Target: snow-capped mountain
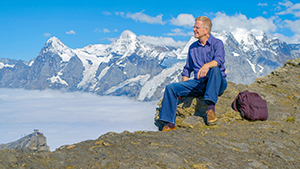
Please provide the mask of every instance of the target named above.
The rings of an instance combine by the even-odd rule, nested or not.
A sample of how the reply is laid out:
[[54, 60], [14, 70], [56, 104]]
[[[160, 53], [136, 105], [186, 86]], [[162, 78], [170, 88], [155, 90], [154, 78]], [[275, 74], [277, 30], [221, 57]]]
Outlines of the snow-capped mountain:
[[[0, 87], [35, 89], [61, 89], [71, 91], [79, 91], [92, 92], [101, 95], [124, 95], [146, 101], [149, 100], [155, 100], [161, 98], [165, 86], [172, 82], [176, 82], [181, 80], [181, 72], [185, 63], [189, 45], [197, 40], [193, 37], [181, 48], [153, 45], [140, 41], [132, 31], [125, 30], [118, 39], [108, 45], [89, 45], [80, 49], [72, 49], [68, 47], [55, 37], [50, 38], [43, 47], [38, 56], [29, 62], [11, 60], [7, 59], [0, 59]], [[273, 70], [279, 67], [288, 59], [300, 58], [300, 45], [297, 44], [289, 45], [277, 39], [268, 39], [266, 35], [259, 31], [255, 31], [237, 30], [237, 32], [225, 32], [213, 33], [214, 36], [222, 40], [225, 46], [226, 58], [227, 79], [236, 83], [250, 84], [258, 77], [267, 75]]]

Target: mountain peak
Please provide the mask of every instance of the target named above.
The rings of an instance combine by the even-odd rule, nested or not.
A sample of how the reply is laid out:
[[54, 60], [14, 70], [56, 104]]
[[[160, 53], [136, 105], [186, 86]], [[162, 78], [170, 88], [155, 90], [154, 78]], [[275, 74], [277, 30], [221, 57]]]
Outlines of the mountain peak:
[[113, 46], [114, 50], [118, 52], [119, 54], [124, 53], [128, 53], [128, 51], [134, 51], [136, 48], [136, 43], [139, 43], [139, 40], [137, 38], [136, 34], [135, 34], [129, 30], [124, 30], [126, 31], [123, 31], [119, 38], [117, 40], [113, 42], [111, 46]]
[[61, 58], [62, 56], [63, 61], [66, 61], [70, 59], [74, 54], [70, 48], [66, 46], [63, 42], [56, 37], [54, 36], [55, 37], [51, 37], [46, 43], [42, 49], [39, 55], [41, 55], [49, 52], [58, 54]]
[[55, 36], [51, 37], [48, 41], [57, 41], [58, 39], [58, 41], [60, 40], [56, 37]]
[[46, 42], [45, 46], [51, 46], [56, 48], [58, 47], [62, 48], [61, 47], [65, 48], [67, 46], [65, 44], [61, 42], [62, 41], [58, 39], [58, 38], [54, 36], [52, 37]]
[[136, 33], [135, 35], [132, 31], [128, 30], [124, 30], [121, 35], [120, 38], [121, 39], [132, 39], [133, 40], [137, 38]]

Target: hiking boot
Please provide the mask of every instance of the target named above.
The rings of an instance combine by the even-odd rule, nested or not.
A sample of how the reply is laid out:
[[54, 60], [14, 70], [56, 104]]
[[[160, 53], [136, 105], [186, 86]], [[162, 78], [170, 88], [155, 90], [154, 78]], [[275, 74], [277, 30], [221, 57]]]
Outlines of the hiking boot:
[[178, 129], [174, 126], [175, 127], [170, 127], [167, 125], [163, 127], [162, 131], [167, 131], [176, 130]]
[[207, 117], [207, 122], [208, 126], [215, 125], [217, 124], [217, 119], [215, 115], [215, 112], [212, 110], [208, 110], [206, 111]]
[[156, 119], [155, 124], [158, 128], [159, 131], [162, 131], [163, 127], [168, 124], [166, 123], [168, 122], [160, 121], [162, 120], [157, 120]]

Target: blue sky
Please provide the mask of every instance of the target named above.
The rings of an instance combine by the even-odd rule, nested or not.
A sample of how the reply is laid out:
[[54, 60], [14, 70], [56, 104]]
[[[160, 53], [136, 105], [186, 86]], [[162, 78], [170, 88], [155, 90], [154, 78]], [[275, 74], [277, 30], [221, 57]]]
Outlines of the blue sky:
[[230, 1], [218, 0], [211, 1], [191, 0], [153, 0], [149, 1], [141, 0], [132, 0], [128, 1], [120, 0], [109, 1], [97, 0], [53, 0], [49, 1], [33, 0], [11, 0], [0, 2], [0, 58], [21, 59], [27, 61], [36, 57], [48, 39], [54, 35], [58, 38], [70, 48], [82, 48], [90, 44], [108, 44], [117, 37], [125, 30], [130, 30], [136, 34], [142, 40], [156, 44], [162, 43], [170, 45], [180, 46], [193, 35], [192, 28], [195, 18], [199, 16], [205, 15], [212, 19], [213, 23], [213, 31], [232, 31], [237, 28], [243, 28], [249, 30], [256, 29], [264, 31], [270, 38], [276, 37], [288, 43], [300, 43], [300, 3], [294, 0], [289, 1], [283, 0], [263, 0], [241, 1], [234, 0]]

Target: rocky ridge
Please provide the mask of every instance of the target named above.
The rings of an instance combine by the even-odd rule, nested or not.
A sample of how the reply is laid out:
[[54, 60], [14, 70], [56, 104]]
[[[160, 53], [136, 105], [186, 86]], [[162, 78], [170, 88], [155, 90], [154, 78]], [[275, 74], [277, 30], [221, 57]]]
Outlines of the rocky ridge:
[[[217, 126], [206, 126], [202, 117], [201, 98], [182, 98], [178, 106], [177, 130], [169, 132], [137, 131], [132, 133], [127, 131], [118, 134], [111, 132], [101, 136], [95, 140], [89, 140], [71, 145], [64, 145], [52, 152], [46, 151], [31, 153], [26, 153], [19, 150], [0, 150], [0, 168], [121, 168], [199, 168], [197, 169], [207, 168], [300, 168], [300, 72], [300, 59], [287, 61], [284, 66], [272, 72], [267, 76], [258, 78], [250, 85], [237, 84], [229, 82], [228, 87], [222, 96], [220, 96], [216, 109], [216, 115], [219, 120]], [[269, 118], [265, 121], [254, 121], [242, 120], [238, 112], [236, 112], [231, 108], [231, 104], [237, 94], [243, 90], [247, 90], [258, 93], [268, 102]]]
[[50, 151], [50, 147], [47, 145], [47, 141], [45, 135], [44, 137], [43, 133], [39, 132], [39, 130], [34, 130], [34, 132], [25, 136], [21, 138], [16, 141], [11, 142], [6, 144], [0, 144], [0, 150], [3, 149], [17, 149], [28, 152], [43, 151]]

